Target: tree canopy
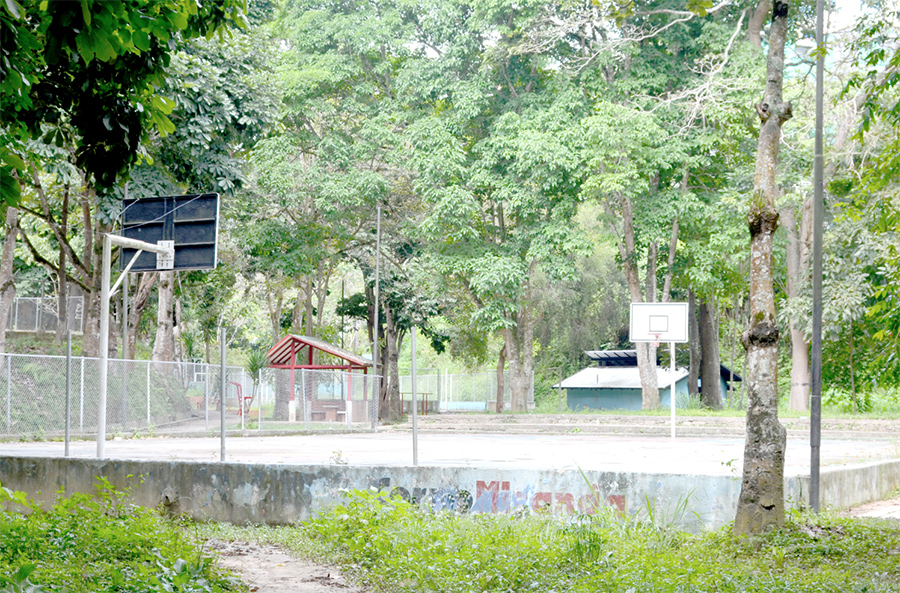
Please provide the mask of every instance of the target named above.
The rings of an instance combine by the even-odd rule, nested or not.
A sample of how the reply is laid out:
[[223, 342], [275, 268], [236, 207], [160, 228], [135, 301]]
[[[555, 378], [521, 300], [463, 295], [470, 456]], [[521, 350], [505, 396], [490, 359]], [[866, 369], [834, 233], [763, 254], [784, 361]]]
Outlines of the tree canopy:
[[244, 0], [227, 0], [199, 3], [188, 0], [133, 0], [113, 2], [87, 2], [29, 1], [23, 6], [16, 0], [4, 0], [0, 9], [0, 36], [3, 45], [0, 66], [0, 113], [5, 114], [0, 155], [0, 185], [5, 203], [15, 205], [20, 195], [18, 178], [27, 173], [23, 156], [28, 138], [43, 137], [45, 141], [73, 147], [76, 162], [97, 186], [110, 187], [141, 157], [141, 144], [154, 130], [164, 135], [176, 130], [168, 115], [175, 105], [160, 92], [165, 83], [165, 73], [180, 39], [212, 35], [226, 23], [243, 23]]

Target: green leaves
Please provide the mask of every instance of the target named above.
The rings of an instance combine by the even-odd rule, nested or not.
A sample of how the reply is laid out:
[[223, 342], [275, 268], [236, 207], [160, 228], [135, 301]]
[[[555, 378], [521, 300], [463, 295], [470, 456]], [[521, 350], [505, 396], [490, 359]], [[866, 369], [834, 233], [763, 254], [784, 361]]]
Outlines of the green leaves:
[[23, 7], [15, 0], [4, 0], [4, 7], [9, 14], [15, 19], [21, 19], [24, 13]]
[[[175, 44], [170, 44], [173, 32], [178, 32], [182, 40], [196, 37], [240, 19], [244, 0], [225, 0], [221, 3], [199, 5], [192, 0], [137, 0], [131, 3], [111, 2], [32, 2], [24, 8], [14, 0], [3, 0], [0, 22], [4, 39], [0, 64], [0, 109], [15, 144], [8, 147], [21, 150], [27, 138], [40, 135], [42, 122], [55, 122], [62, 113], [74, 128], [79, 162], [98, 185], [108, 186], [136, 161], [141, 142], [155, 126], [164, 134], [175, 130], [166, 115], [172, 108], [155, 98]], [[15, 178], [3, 177], [4, 200], [17, 200]], [[110, 120], [110, 112], [116, 112], [115, 121]]]
[[[153, 511], [126, 504], [122, 500], [123, 493], [116, 491], [105, 481], [98, 486], [99, 499], [83, 494], [61, 497], [50, 510], [28, 505], [23, 493], [0, 489], [0, 500], [6, 508], [0, 515], [0, 593], [37, 593], [43, 591], [66, 591], [70, 593], [92, 593], [96, 591], [177, 591], [185, 593], [209, 593], [233, 590], [233, 582], [222, 574], [180, 528]], [[28, 506], [27, 514], [7, 506], [10, 501]]]

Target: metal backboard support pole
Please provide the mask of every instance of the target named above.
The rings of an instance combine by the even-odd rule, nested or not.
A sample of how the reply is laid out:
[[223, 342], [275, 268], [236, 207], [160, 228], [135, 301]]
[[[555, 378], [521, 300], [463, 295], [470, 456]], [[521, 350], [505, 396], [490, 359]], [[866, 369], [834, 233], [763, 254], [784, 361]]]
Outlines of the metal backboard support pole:
[[[167, 257], [171, 259], [174, 253], [174, 249], [106, 233], [103, 238], [101, 281], [100, 339], [99, 400], [97, 439], [97, 458], [103, 459], [106, 434], [106, 408], [108, 384], [109, 316], [111, 294], [118, 288], [118, 284], [123, 280], [141, 251], [150, 251]], [[111, 253], [113, 244], [119, 246], [138, 250], [125, 269], [114, 287], [110, 288], [111, 272]]]
[[816, 513], [820, 510], [820, 461], [821, 425], [822, 359], [822, 327], [823, 241], [824, 199], [823, 176], [824, 165], [823, 146], [824, 45], [823, 24], [824, 0], [818, 0], [816, 10], [817, 14], [816, 37], [817, 45], [816, 106], [814, 157], [813, 246], [812, 293], [813, 297], [811, 355], [810, 431], [810, 481], [809, 504]]
[[676, 373], [675, 342], [669, 342], [670, 350], [670, 366], [672, 377], [671, 376], [670, 397], [671, 431], [671, 438], [676, 438], [676, 385], [677, 384]]
[[226, 337], [226, 332], [223, 324], [220, 329], [220, 421], [221, 443], [220, 461], [225, 462], [225, 440], [226, 418], [226, 345], [225, 341]]
[[71, 412], [71, 390], [72, 360], [72, 331], [68, 329], [67, 334], [66, 363], [66, 385], [65, 408], [65, 433], [64, 456], [69, 458], [70, 450], [70, 434]]
[[413, 449], [413, 465], [418, 466], [417, 427], [417, 400], [416, 383], [417, 379], [416, 366], [416, 330], [413, 326], [411, 329], [411, 346], [412, 352], [411, 363], [412, 395], [411, 393]]

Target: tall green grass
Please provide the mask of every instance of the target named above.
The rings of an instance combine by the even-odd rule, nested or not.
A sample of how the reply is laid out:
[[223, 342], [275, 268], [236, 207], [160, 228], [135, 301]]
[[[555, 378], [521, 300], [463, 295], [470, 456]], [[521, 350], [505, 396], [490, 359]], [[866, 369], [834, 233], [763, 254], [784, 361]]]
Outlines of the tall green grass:
[[126, 593], [168, 592], [191, 593], [219, 593], [248, 590], [242, 583], [218, 568], [213, 558], [194, 542], [194, 538], [180, 525], [154, 511], [127, 504], [123, 493], [113, 491], [108, 482], [100, 480], [96, 497], [82, 494], [59, 498], [56, 504], [46, 510], [28, 500], [24, 494], [0, 487], [0, 593], [23, 591], [65, 591], [69, 593], [119, 592]]
[[301, 526], [288, 528], [262, 528], [206, 527], [207, 536], [273, 541], [313, 557], [337, 562], [358, 581], [373, 591], [402, 593], [569, 592], [666, 593], [735, 592], [771, 593], [856, 592], [881, 593], [900, 592], [900, 531], [895, 523], [845, 519], [829, 515], [792, 514], [784, 528], [756, 538], [735, 538], [727, 528], [694, 536], [653, 522], [650, 517], [638, 518], [603, 509], [599, 514], [562, 517], [547, 515], [458, 515], [433, 512], [374, 491], [349, 493], [346, 501]]

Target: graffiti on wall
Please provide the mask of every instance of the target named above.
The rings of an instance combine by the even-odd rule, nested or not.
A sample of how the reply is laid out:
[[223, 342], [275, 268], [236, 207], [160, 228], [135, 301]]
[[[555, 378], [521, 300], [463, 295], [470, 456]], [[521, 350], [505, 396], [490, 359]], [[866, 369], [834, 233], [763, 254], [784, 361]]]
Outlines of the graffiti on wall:
[[499, 480], [476, 480], [474, 496], [469, 490], [455, 486], [409, 488], [391, 485], [391, 478], [383, 478], [373, 483], [373, 487], [387, 491], [415, 504], [426, 504], [433, 509], [464, 513], [504, 513], [524, 509], [570, 515], [575, 513], [594, 514], [603, 508], [610, 507], [624, 513], [626, 509], [625, 495], [618, 493], [604, 493], [600, 485], [591, 483], [589, 494], [567, 492], [539, 491], [530, 483], [520, 490], [511, 488], [511, 481]]

